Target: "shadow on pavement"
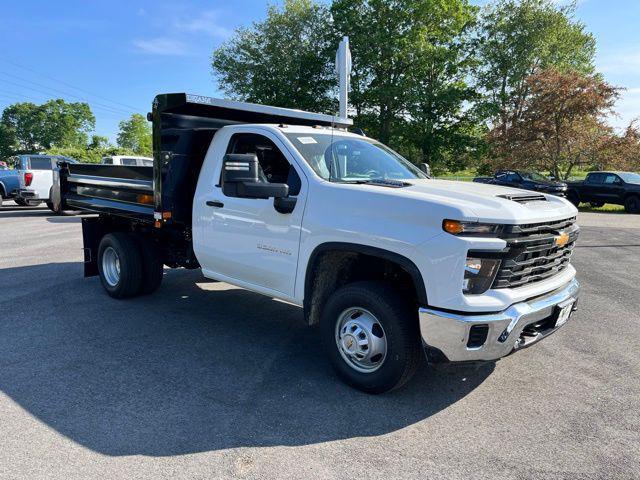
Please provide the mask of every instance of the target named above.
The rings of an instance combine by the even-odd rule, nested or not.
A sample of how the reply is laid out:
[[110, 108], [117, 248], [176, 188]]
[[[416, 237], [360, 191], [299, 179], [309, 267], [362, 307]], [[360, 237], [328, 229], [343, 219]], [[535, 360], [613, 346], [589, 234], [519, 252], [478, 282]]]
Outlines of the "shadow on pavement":
[[112, 300], [103, 293], [97, 278], [82, 279], [82, 264], [60, 263], [0, 270], [0, 389], [37, 419], [81, 445], [107, 455], [136, 455], [166, 456], [246, 446], [304, 445], [352, 437], [383, 435], [419, 422], [463, 398], [491, 374], [494, 364], [433, 369], [424, 365], [410, 383], [396, 392], [372, 397], [341, 384], [329, 367], [317, 341], [317, 331], [304, 325], [300, 308], [220, 283], [203, 281], [200, 271], [166, 270], [164, 284], [155, 295], [124, 301]]

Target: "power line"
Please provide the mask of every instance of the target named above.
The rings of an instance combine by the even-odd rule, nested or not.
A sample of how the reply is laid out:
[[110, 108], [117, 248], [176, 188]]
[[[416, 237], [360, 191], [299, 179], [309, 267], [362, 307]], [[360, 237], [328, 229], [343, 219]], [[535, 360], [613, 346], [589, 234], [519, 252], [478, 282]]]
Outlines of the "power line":
[[[0, 78], [0, 82], [4, 82], [11, 85], [30, 90], [43, 94], [47, 96], [52, 96], [51, 92], [43, 90], [26, 85], [11, 81], [6, 79]], [[122, 116], [130, 116], [132, 112], [120, 111], [112, 109], [109, 107], [104, 107], [99, 105], [93, 104], [92, 108], [105, 112]], [[80, 100], [85, 101], [81, 97]], [[67, 94], [63, 92], [64, 95], [68, 95]], [[72, 95], [72, 97], [79, 98]]]
[[[63, 95], [72, 97], [88, 103], [93, 103], [94, 105], [98, 105], [102, 107], [110, 110], [116, 113], [122, 113], [127, 114], [136, 113], [135, 111], [127, 110], [123, 109], [119, 107], [114, 107], [98, 102], [89, 102], [87, 99], [71, 93], [67, 92], [45, 85], [33, 81], [16, 75], [5, 72], [0, 72], [0, 75], [2, 75], [35, 85], [39, 87], [44, 88], [53, 92], [56, 92]], [[30, 88], [30, 87], [18, 84], [8, 81], [9, 80], [0, 79], [1, 80], [15, 85], [22, 86], [26, 88]]]
[[137, 111], [140, 109], [108, 98], [103, 96], [73, 85], [65, 81], [56, 78], [38, 71], [5, 58], [0, 57], [0, 61], [4, 61], [4, 62], [27, 71], [31, 72], [49, 79], [64, 85], [73, 89], [95, 97], [109, 102], [118, 105]]
[[[0, 96], [13, 100], [21, 101], [23, 97], [24, 98], [30, 101], [41, 103], [52, 98], [48, 93], [41, 93], [34, 89], [38, 95], [45, 99], [36, 99], [31, 96], [19, 93], [9, 92], [3, 91], [5, 92], [0, 93]], [[122, 119], [122, 113], [114, 112], [106, 110], [100, 110], [99, 114], [110, 116], [114, 118]], [[93, 109], [100, 109], [100, 107], [95, 107], [94, 105]], [[5, 81], [7, 80], [0, 79], [0, 81]]]

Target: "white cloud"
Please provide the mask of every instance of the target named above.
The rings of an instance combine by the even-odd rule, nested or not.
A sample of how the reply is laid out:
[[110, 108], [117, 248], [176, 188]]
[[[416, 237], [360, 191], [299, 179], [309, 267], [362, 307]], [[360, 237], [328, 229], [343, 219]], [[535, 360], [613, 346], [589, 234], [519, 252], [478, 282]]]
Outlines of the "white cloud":
[[175, 21], [174, 28], [178, 31], [194, 34], [205, 34], [213, 37], [222, 38], [227, 38], [232, 34], [232, 30], [220, 24], [220, 12], [216, 10], [210, 10], [199, 13], [196, 17], [182, 18]]
[[158, 37], [151, 39], [137, 39], [133, 40], [133, 44], [137, 52], [145, 54], [154, 55], [181, 56], [189, 55], [190, 53], [183, 41], [166, 37]]
[[634, 51], [615, 53], [607, 55], [599, 55], [597, 62], [598, 70], [606, 74], [640, 74], [640, 52]]

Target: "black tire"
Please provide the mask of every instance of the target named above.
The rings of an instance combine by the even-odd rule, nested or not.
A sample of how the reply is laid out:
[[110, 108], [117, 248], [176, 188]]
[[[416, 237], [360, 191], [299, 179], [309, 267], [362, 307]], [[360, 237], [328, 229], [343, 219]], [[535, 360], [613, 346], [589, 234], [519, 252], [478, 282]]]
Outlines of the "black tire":
[[18, 197], [14, 198], [14, 201], [17, 205], [22, 206], [27, 206], [27, 203], [21, 198], [16, 198]]
[[[132, 297], [136, 295], [140, 292], [142, 276], [142, 260], [141, 251], [136, 241], [131, 235], [124, 233], [116, 232], [104, 236], [100, 243], [98, 251], [98, 266], [100, 279], [104, 288], [111, 297], [119, 299]], [[119, 273], [117, 282], [111, 282], [106, 278], [103, 263], [105, 253], [108, 249], [112, 249], [115, 253], [119, 261]]]
[[572, 191], [568, 193], [567, 199], [577, 208], [579, 207], [580, 203], [581, 203], [578, 194], [574, 191]]
[[146, 295], [155, 292], [160, 286], [162, 282], [164, 269], [162, 259], [158, 248], [152, 241], [138, 235], [136, 238], [141, 254], [142, 262], [142, 279], [139, 294]]
[[3, 198], [1, 194], [0, 197], [0, 207], [2, 206], [4, 198], [3, 200]]
[[[339, 376], [349, 385], [364, 392], [376, 394], [389, 391], [401, 386], [409, 380], [415, 372], [423, 356], [418, 325], [417, 310], [410, 307], [410, 303], [401, 295], [384, 284], [375, 282], [357, 282], [340, 288], [330, 296], [322, 312], [320, 323], [320, 332], [326, 353]], [[343, 357], [336, 340], [336, 330], [342, 314], [352, 308], [361, 308], [371, 313], [382, 327], [383, 333], [378, 338], [386, 337], [386, 355], [377, 370], [370, 372], [362, 372], [357, 370]]]
[[624, 203], [625, 211], [628, 213], [636, 214], [640, 213], [640, 197], [633, 195], [629, 195], [625, 200], [625, 205]]
[[46, 205], [54, 214], [58, 215], [62, 215], [63, 212], [58, 204], [57, 208], [53, 201], [53, 186], [50, 190], [49, 195], [49, 199], [46, 203]]
[[590, 202], [590, 206], [593, 208], [599, 208], [603, 206], [604, 206], [604, 202]]

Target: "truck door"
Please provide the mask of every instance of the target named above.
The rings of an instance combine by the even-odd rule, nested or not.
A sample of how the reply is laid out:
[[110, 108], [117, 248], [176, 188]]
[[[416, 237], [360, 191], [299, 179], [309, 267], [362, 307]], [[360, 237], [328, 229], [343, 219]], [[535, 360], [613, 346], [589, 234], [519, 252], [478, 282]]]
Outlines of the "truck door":
[[222, 164], [222, 156], [226, 153], [253, 153], [257, 155], [261, 171], [260, 175], [261, 181], [275, 183], [288, 183], [290, 196], [297, 197], [297, 203], [292, 213], [279, 213], [274, 207], [274, 199], [251, 199], [225, 196], [220, 186], [220, 167], [216, 171], [216, 178], [211, 179], [209, 192], [201, 195], [202, 190], [199, 185], [199, 197], [193, 200], [199, 204], [195, 208], [199, 213], [198, 221], [203, 229], [200, 234], [210, 236], [209, 247], [196, 252], [204, 271], [209, 270], [215, 275], [227, 277], [229, 281], [238, 280], [237, 284], [249, 284], [264, 290], [273, 290], [292, 297], [294, 292], [302, 218], [306, 196], [306, 178], [289, 153], [275, 136], [265, 134], [247, 133], [236, 133], [230, 138], [226, 152], [216, 152], [218, 165]]
[[624, 196], [624, 186], [622, 179], [617, 175], [613, 173], [608, 173], [604, 175], [603, 185], [598, 188], [601, 190], [599, 196], [601, 201], [608, 203], [622, 204]]
[[601, 189], [603, 185], [604, 179], [604, 174], [597, 172], [595, 173], [589, 173], [586, 178], [583, 184], [583, 187], [580, 192], [580, 197], [583, 202], [598, 202], [603, 201], [600, 197], [601, 193]]

